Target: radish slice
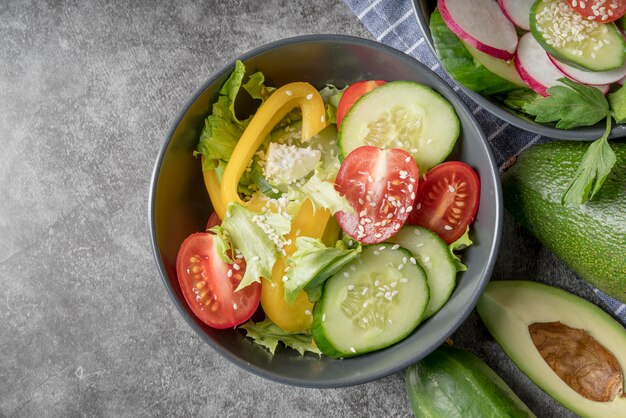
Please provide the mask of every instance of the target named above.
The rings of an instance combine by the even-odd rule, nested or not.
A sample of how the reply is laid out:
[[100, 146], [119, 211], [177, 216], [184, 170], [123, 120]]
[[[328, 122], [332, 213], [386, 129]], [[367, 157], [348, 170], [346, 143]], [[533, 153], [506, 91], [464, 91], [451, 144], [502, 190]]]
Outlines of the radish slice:
[[546, 88], [559, 84], [558, 78], [566, 77], [552, 62], [545, 51], [535, 39], [530, 31], [520, 38], [519, 45], [516, 53], [515, 64], [519, 74], [532, 90], [543, 96], [547, 96]]
[[580, 83], [588, 85], [601, 85], [615, 83], [626, 77], [626, 65], [616, 69], [607, 71], [599, 72], [583, 71], [558, 61], [554, 57], [550, 56], [549, 57], [556, 67], [568, 77]]
[[506, 17], [518, 27], [528, 31], [530, 30], [530, 20], [529, 22], [530, 9], [535, 0], [498, 0], [499, 5]]
[[[550, 87], [561, 84], [559, 81], [560, 78], [566, 77], [552, 61], [546, 52], [529, 32], [520, 38], [519, 44], [515, 58], [515, 65], [520, 76], [532, 90], [543, 96], [548, 96], [547, 89]], [[594, 86], [605, 94], [608, 92], [610, 85], [604, 85]]]
[[518, 41], [517, 34], [514, 26], [504, 14], [495, 1], [491, 0], [438, 0], [438, 7], [442, 17], [449, 28], [462, 40], [477, 49], [487, 54], [500, 59], [509, 60], [514, 57]]

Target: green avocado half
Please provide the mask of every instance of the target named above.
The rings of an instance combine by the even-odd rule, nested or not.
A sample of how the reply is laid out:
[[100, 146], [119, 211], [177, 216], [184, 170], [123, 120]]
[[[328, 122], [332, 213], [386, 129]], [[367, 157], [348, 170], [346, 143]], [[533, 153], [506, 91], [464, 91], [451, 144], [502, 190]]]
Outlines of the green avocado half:
[[497, 281], [490, 283], [477, 304], [478, 313], [491, 334], [517, 366], [536, 384], [549, 395], [572, 411], [584, 417], [626, 417], [626, 396], [624, 392], [624, 373], [626, 369], [626, 329], [605, 312], [590, 302], [560, 289], [531, 281]]

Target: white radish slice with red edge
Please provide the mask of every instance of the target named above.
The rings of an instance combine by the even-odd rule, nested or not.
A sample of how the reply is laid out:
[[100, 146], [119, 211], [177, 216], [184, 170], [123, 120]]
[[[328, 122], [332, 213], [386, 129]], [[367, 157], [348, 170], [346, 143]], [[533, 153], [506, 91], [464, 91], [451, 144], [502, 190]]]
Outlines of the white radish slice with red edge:
[[529, 31], [530, 29], [530, 21], [529, 16], [531, 7], [535, 0], [498, 0], [498, 3], [505, 16], [519, 28]]
[[515, 26], [504, 14], [496, 2], [492, 0], [438, 0], [438, 8], [445, 23], [460, 39], [477, 49], [487, 54], [500, 59], [509, 60], [514, 57], [518, 42]]
[[567, 76], [575, 81], [583, 84], [595, 86], [616, 83], [626, 77], [626, 65], [613, 70], [598, 72], [584, 71], [558, 61], [554, 57], [550, 56], [549, 57], [556, 67]]
[[[559, 70], [542, 47], [529, 32], [521, 37], [519, 43], [515, 58], [515, 65], [520, 76], [532, 90], [543, 96], [548, 96], [547, 89], [550, 87], [561, 84], [558, 79], [567, 77], [564, 73]], [[605, 94], [610, 90], [608, 85], [594, 86]]]

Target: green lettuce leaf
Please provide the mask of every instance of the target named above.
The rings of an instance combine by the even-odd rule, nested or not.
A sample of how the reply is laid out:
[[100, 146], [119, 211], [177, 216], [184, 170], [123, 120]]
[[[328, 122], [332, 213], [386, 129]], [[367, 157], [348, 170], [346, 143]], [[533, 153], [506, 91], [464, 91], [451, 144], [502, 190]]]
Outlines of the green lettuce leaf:
[[467, 266], [462, 263], [459, 255], [455, 254], [454, 250], [455, 251], [459, 251], [464, 249], [468, 247], [474, 243], [469, 237], [469, 226], [467, 226], [465, 233], [459, 238], [454, 242], [449, 245], [449, 250], [454, 260], [454, 262], [458, 272], [465, 271], [467, 270]]
[[214, 233], [215, 235], [215, 244], [217, 252], [221, 259], [226, 263], [230, 264], [234, 262], [229, 255], [229, 251], [232, 250], [230, 241], [228, 237], [228, 233], [220, 226], [215, 226], [207, 231]]
[[326, 247], [320, 240], [307, 237], [297, 237], [296, 242], [297, 250], [286, 260], [287, 272], [287, 279], [284, 283], [285, 299], [289, 304], [293, 303], [299, 293], [303, 288], [308, 292], [310, 302], [316, 302], [321, 295], [322, 286], [326, 280], [348, 263], [358, 257], [361, 251], [360, 245], [353, 249], [348, 249], [343, 241], [338, 241], [335, 247]]
[[343, 89], [339, 89], [333, 85], [328, 85], [321, 90], [320, 89], [320, 94], [325, 104], [326, 110], [326, 119], [329, 124], [336, 124], [336, 113], [339, 102], [343, 93], [348, 86], [344, 87]]
[[[252, 117], [242, 120], [237, 118], [235, 110], [235, 100], [242, 86], [249, 93], [252, 98], [264, 101], [275, 89], [264, 85], [265, 80], [263, 74], [259, 72], [252, 74], [246, 84], [242, 85], [246, 70], [244, 65], [241, 61], [237, 61], [234, 69], [220, 90], [218, 99], [212, 106], [212, 113], [207, 117], [194, 155], [202, 154], [205, 158], [202, 171], [214, 170], [218, 173], [218, 177], [221, 181], [221, 175], [234, 150], [236, 145]], [[244, 173], [240, 182], [238, 191], [249, 196], [256, 190], [248, 173]]]
[[315, 345], [311, 334], [307, 332], [303, 332], [295, 333], [286, 331], [276, 325], [268, 319], [256, 324], [251, 320], [239, 327], [246, 330], [247, 337], [251, 338], [256, 343], [268, 349], [272, 355], [274, 354], [279, 342], [282, 342], [285, 346], [294, 349], [303, 355], [306, 351], [321, 355], [320, 351]]
[[263, 73], [259, 72], [250, 75], [248, 82], [243, 85], [243, 87], [250, 95], [254, 99], [258, 99], [263, 102], [270, 96], [272, 92], [276, 90], [275, 88], [265, 86], [265, 79]]
[[291, 225], [291, 220], [281, 215], [270, 212], [260, 214], [253, 212], [236, 202], [231, 202], [228, 206], [226, 215], [221, 226], [227, 233], [230, 242], [234, 248], [240, 250], [246, 261], [246, 271], [237, 289], [238, 291], [254, 282], [260, 282], [262, 276], [270, 280], [273, 266], [284, 243], [282, 237], [289, 232]]

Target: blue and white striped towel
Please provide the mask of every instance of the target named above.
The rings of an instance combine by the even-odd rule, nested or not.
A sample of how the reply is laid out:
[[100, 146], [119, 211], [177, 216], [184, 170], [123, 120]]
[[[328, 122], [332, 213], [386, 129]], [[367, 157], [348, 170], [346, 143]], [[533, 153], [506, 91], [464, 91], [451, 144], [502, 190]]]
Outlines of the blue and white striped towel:
[[[426, 65], [448, 82], [465, 102], [479, 121], [490, 143], [497, 163], [501, 166], [508, 160], [534, 144], [545, 142], [547, 138], [520, 129], [510, 125], [492, 115], [483, 109], [465, 95], [443, 70], [426, 42], [424, 37], [419, 28], [411, 0], [343, 0], [346, 4], [378, 41], [395, 48], [417, 59]], [[600, 291], [595, 291], [604, 303], [604, 308], [612, 312], [620, 319], [622, 323], [626, 325], [626, 304], [609, 297]]]

